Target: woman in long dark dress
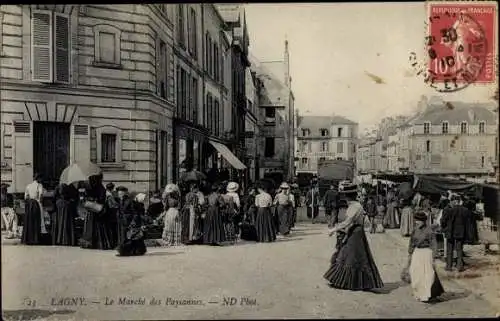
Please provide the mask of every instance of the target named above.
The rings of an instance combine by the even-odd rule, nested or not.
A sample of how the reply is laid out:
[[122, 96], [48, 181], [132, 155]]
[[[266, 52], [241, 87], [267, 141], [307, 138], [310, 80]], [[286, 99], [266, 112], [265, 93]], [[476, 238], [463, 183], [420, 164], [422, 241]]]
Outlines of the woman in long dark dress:
[[272, 205], [272, 199], [271, 195], [264, 190], [262, 186], [259, 186], [257, 189], [259, 193], [255, 198], [255, 206], [257, 207], [257, 211], [255, 221], [255, 226], [257, 237], [257, 242], [272, 242], [276, 241], [276, 231], [274, 226], [272, 214], [270, 209]]
[[220, 245], [226, 241], [226, 234], [224, 228], [224, 219], [223, 215], [224, 201], [222, 197], [218, 192], [219, 187], [215, 185], [211, 189], [211, 193], [207, 196], [208, 207], [205, 219], [203, 238], [203, 243], [211, 245]]
[[106, 191], [102, 183], [102, 176], [102, 175], [89, 177], [89, 187], [86, 193], [84, 205], [87, 211], [84, 223], [84, 227], [83, 234], [80, 241], [80, 247], [87, 249], [97, 249], [106, 250], [113, 249], [113, 243], [110, 231], [108, 219], [106, 215], [109, 214], [106, 209]]
[[48, 232], [45, 226], [43, 208], [41, 202], [44, 191], [43, 187], [41, 183], [42, 179], [41, 175], [36, 175], [34, 181], [27, 186], [25, 192], [25, 206], [24, 225], [22, 230], [21, 243], [28, 245], [39, 245], [43, 244]]
[[186, 194], [184, 205], [181, 211], [181, 221], [182, 225], [181, 236], [182, 243], [187, 244], [194, 244], [198, 243], [202, 241], [201, 220], [201, 208], [204, 204], [205, 201], [204, 196], [200, 191], [197, 183], [192, 183], [190, 192]]
[[52, 245], [76, 246], [77, 242], [75, 231], [76, 208], [73, 198], [72, 200], [72, 194], [69, 186], [65, 184], [60, 184], [56, 190], [56, 210], [52, 224]]
[[330, 284], [330, 286], [338, 289], [357, 290], [368, 290], [380, 288], [384, 286], [377, 267], [374, 261], [364, 230], [364, 211], [361, 204], [356, 199], [356, 189], [343, 192], [350, 203], [347, 211], [345, 220], [337, 225], [328, 232], [330, 236], [337, 232], [337, 240], [336, 251], [331, 259], [331, 264], [324, 277]]
[[144, 255], [147, 251], [144, 239], [144, 220], [145, 210], [144, 203], [146, 196], [144, 193], [139, 193], [131, 203], [131, 210], [126, 217], [122, 217], [123, 221], [124, 233], [122, 242], [118, 245], [118, 252], [117, 256], [139, 256]]

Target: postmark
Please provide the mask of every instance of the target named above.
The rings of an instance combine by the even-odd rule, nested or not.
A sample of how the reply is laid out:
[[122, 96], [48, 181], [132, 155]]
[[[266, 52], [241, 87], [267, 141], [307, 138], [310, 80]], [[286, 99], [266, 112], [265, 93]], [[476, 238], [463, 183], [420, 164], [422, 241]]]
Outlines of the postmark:
[[428, 11], [427, 32], [425, 43], [426, 60], [424, 64], [419, 64], [416, 60], [416, 54], [411, 52], [410, 59], [413, 68], [418, 69], [417, 75], [422, 75], [425, 82], [439, 92], [454, 92], [465, 88], [471, 84], [488, 84], [496, 81], [496, 74], [494, 61], [496, 56], [496, 23], [498, 7], [495, 2], [431, 2], [427, 4]]

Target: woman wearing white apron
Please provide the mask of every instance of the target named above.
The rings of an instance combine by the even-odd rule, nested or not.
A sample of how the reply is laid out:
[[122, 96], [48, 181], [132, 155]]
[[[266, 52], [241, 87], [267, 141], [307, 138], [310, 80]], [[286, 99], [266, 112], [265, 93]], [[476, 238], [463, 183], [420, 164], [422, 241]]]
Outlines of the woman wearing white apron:
[[435, 236], [433, 232], [432, 227], [427, 224], [428, 218], [424, 212], [419, 211], [415, 213], [414, 217], [415, 221], [415, 228], [411, 235], [409, 245], [409, 253], [410, 257], [409, 272], [413, 294], [418, 301], [427, 303], [432, 301], [444, 293], [444, 289], [439, 279], [434, 267], [433, 248], [435, 248]]

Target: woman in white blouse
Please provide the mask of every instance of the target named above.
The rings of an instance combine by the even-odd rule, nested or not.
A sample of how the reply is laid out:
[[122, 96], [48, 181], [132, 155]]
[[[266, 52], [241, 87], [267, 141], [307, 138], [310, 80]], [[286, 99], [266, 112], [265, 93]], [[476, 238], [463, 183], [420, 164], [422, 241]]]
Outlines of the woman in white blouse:
[[324, 278], [329, 281], [331, 287], [339, 289], [356, 290], [367, 290], [381, 288], [384, 286], [377, 267], [374, 261], [366, 236], [364, 229], [364, 211], [362, 206], [356, 199], [356, 188], [349, 189], [345, 187], [343, 192], [349, 203], [345, 220], [329, 230], [329, 235], [337, 234], [337, 239], [336, 250], [331, 259], [331, 264], [329, 270], [324, 274]]
[[25, 200], [25, 211], [24, 224], [22, 232], [21, 243], [28, 245], [39, 245], [43, 243], [43, 235], [48, 233], [46, 229], [44, 218], [42, 203], [41, 203], [44, 191], [43, 186], [41, 183], [42, 179], [41, 175], [36, 175], [34, 181], [27, 185], [24, 196]]
[[255, 226], [257, 237], [257, 242], [274, 242], [276, 239], [276, 233], [274, 228], [272, 214], [270, 208], [272, 205], [272, 199], [271, 195], [267, 193], [261, 183], [257, 188], [258, 193], [255, 197], [255, 206], [257, 207], [257, 211], [255, 219]]

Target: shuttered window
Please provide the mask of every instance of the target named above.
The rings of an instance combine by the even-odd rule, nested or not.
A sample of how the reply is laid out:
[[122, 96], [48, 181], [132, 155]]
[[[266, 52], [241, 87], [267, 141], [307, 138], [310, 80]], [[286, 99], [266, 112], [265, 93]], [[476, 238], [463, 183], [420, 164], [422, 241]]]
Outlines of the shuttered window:
[[116, 161], [116, 134], [110, 134], [106, 133], [101, 135], [101, 162], [104, 163], [115, 163]]
[[48, 83], [53, 82], [69, 83], [70, 71], [70, 31], [69, 16], [64, 14], [57, 13], [50, 11], [33, 11], [32, 14], [32, 76], [33, 81], [44, 82]]

